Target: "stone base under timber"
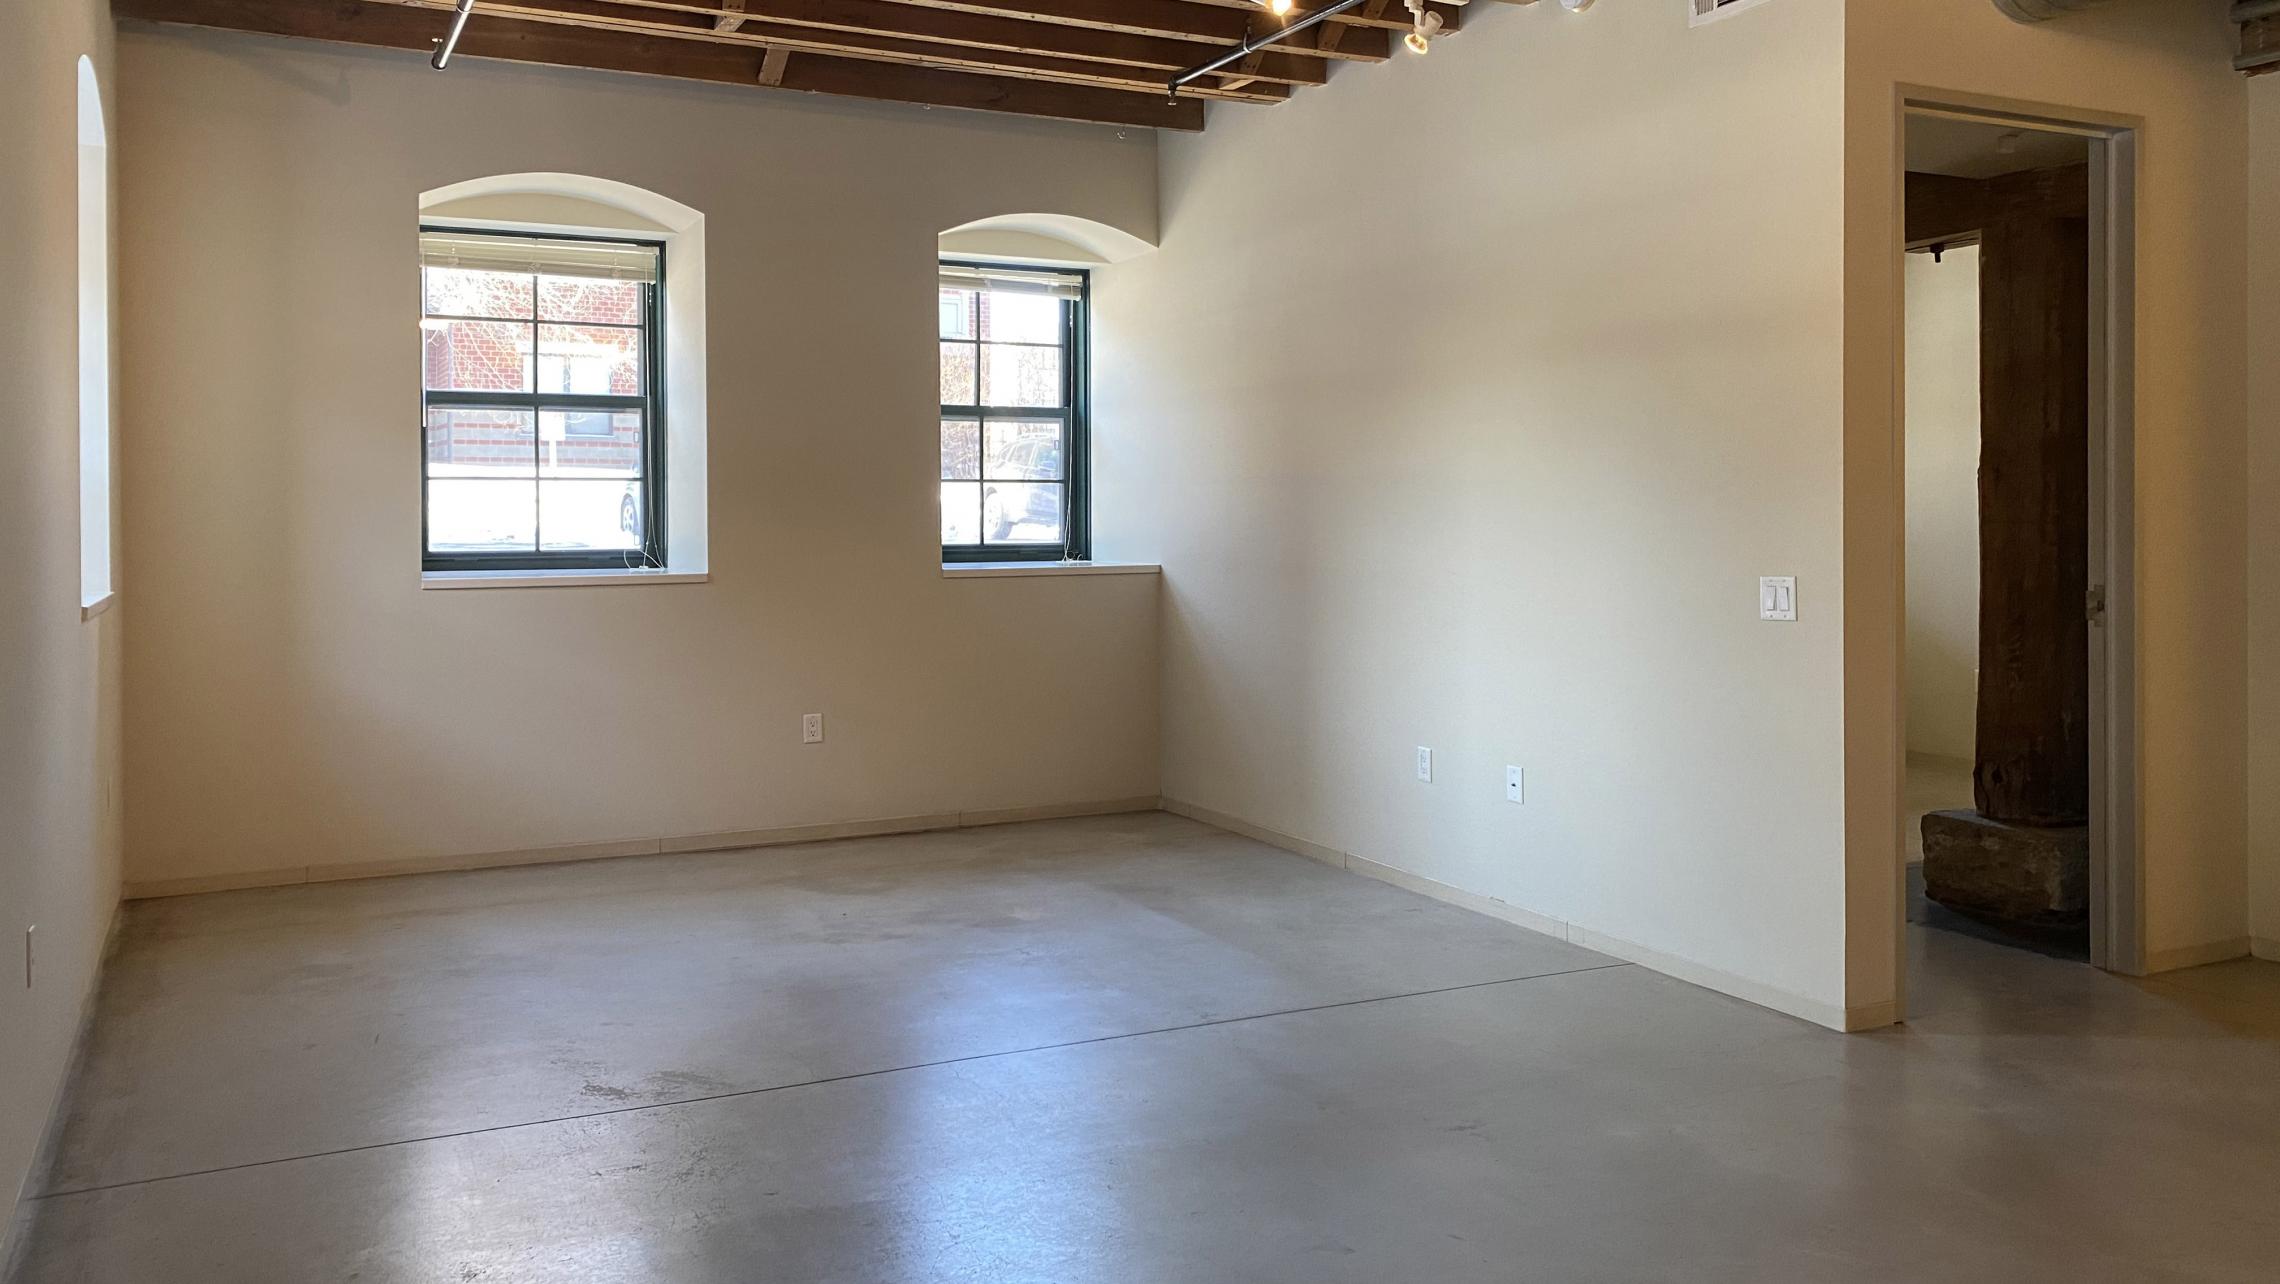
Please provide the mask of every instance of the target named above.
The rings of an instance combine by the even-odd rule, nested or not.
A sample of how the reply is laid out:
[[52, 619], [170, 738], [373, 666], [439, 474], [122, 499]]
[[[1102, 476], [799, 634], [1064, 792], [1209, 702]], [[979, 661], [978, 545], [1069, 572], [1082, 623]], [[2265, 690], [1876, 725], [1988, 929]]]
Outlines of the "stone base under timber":
[[1928, 898], [1953, 910], [1983, 918], [2038, 927], [2074, 926], [2087, 921], [2089, 885], [2089, 837], [2087, 827], [2046, 828], [2011, 825], [1990, 820], [1973, 811], [1939, 811], [1925, 815], [1922, 822], [1925, 889]]

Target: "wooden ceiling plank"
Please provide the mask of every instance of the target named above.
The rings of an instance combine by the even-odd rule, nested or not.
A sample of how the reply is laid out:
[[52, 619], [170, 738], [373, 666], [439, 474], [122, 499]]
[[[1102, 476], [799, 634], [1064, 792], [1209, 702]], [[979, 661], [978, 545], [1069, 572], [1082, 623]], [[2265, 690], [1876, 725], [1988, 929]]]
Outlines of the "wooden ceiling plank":
[[[1333, 21], [1320, 24], [1316, 29], [1318, 50], [1326, 55], [1334, 53], [1352, 29], [1353, 24], [1341, 24]], [[1391, 0], [1368, 0], [1357, 12], [1364, 19], [1373, 21], [1383, 16]]]
[[[1049, 82], [816, 54], [785, 66], [780, 88], [929, 106], [945, 106], [1114, 125], [1196, 131], [1204, 126], [1204, 103], [1195, 99], [1169, 104], [1163, 97], [1100, 86]], [[496, 18], [470, 23], [457, 48], [459, 56], [652, 75], [748, 86], [757, 84], [766, 52], [735, 45], [642, 36]], [[349, 0], [312, 4], [299, 0], [113, 0], [117, 17], [426, 52], [439, 34], [433, 15], [411, 8]]]
[[[1196, 4], [1186, 0], [891, 0], [915, 7], [1011, 17], [1030, 21], [1187, 40], [1223, 49], [1243, 42], [1251, 28], [1251, 15], [1259, 12], [1254, 6], [1244, 5], [1249, 12]], [[1391, 56], [1390, 31], [1355, 31], [1331, 54], [1300, 41], [1274, 48], [1296, 55], [1355, 61], [1383, 61]]]
[[[544, 5], [491, 0], [479, 11], [493, 20], [521, 21], [642, 36], [759, 48], [774, 46], [884, 62], [1020, 76], [1059, 83], [1096, 84], [1134, 93], [1157, 94], [1165, 91], [1158, 72], [1114, 64], [1072, 60], [1005, 50], [946, 45], [877, 32], [782, 26], [750, 19], [738, 33], [724, 33], [707, 26], [661, 23], [649, 19], [612, 16], [605, 5], [586, 3], [571, 8], [560, 2]], [[1198, 87], [1194, 92], [1246, 101], [1273, 102], [1288, 96], [1286, 85], [1255, 85], [1237, 89]], [[433, 9], [448, 0], [366, 0], [413, 9]]]
[[758, 78], [760, 84], [772, 87], [780, 86], [788, 66], [790, 50], [781, 46], [768, 48], [763, 58]]
[[[1372, 14], [1353, 9], [1333, 16], [1329, 22], [1351, 27], [1361, 27], [1406, 32], [1413, 24], [1413, 18], [1405, 6], [1387, 6]], [[1199, 8], [1257, 12], [1259, 7], [1254, 0], [1176, 0]], [[1427, 10], [1442, 15], [1445, 33], [1461, 29], [1463, 5], [1437, 2], [1427, 4]], [[1282, 21], [1296, 21], [1328, 5], [1328, 0], [1301, 0]]]
[[745, 0], [721, 0], [723, 11], [714, 21], [715, 30], [726, 32], [734, 32], [740, 28], [744, 20], [742, 16]]
[[[768, 23], [938, 42], [956, 46], [1084, 60], [1149, 69], [1151, 80], [1194, 64], [1196, 48], [1185, 42], [921, 8], [878, 0], [744, 0], [741, 37], [750, 40]], [[525, 17], [537, 11], [594, 20], [592, 25], [701, 38], [721, 33], [711, 7], [682, 0], [492, 0], [477, 11]], [[1281, 53], [1265, 61], [1254, 78], [1289, 85], [1312, 85], [1326, 82], [1326, 63]], [[453, 0], [370, 0], [448, 11]]]

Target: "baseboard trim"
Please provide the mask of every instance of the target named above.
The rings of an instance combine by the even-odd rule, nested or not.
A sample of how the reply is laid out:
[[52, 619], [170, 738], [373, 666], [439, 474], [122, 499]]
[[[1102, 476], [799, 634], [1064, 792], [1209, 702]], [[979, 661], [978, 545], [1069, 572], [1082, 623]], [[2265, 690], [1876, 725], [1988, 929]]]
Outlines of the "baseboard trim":
[[1617, 958], [1701, 987], [1837, 1031], [1855, 1032], [1893, 1025], [1899, 1017], [1896, 1001], [1846, 1008], [1828, 1004], [1445, 883], [1385, 863], [1259, 825], [1236, 816], [1167, 796], [1161, 802], [1163, 809], [1293, 853]]
[[936, 813], [734, 831], [721, 831], [432, 857], [276, 868], [180, 878], [127, 881], [122, 899], [151, 899], [236, 890], [630, 857], [774, 847], [840, 839], [928, 832], [1042, 820], [1157, 811], [1160, 799], [1152, 795], [1077, 802]]
[[2252, 937], [2243, 936], [2216, 941], [2147, 952], [2145, 976], [2224, 961], [2251, 955], [2253, 946]]

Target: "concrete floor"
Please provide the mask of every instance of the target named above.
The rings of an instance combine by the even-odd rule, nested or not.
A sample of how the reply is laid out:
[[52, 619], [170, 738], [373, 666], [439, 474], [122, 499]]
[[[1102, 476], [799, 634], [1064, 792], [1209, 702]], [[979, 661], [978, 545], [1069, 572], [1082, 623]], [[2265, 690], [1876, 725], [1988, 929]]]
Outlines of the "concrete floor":
[[2280, 1261], [2280, 966], [2238, 962], [2140, 983], [1966, 937], [1916, 929], [1915, 1020], [1881, 1034], [1845, 1037], [1161, 813], [727, 854], [655, 858], [233, 893], [131, 905], [55, 1162], [21, 1215], [12, 1282], [502, 1280], [1152, 1282], [1622, 1280], [2271, 1280]]

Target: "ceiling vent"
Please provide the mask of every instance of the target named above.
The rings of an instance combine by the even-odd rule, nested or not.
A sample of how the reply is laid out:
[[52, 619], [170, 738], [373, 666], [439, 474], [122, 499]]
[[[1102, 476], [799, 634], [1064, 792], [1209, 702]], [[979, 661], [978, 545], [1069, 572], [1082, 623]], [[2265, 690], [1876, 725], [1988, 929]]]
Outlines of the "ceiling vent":
[[1728, 16], [1736, 12], [1761, 4], [1765, 0], [1688, 0], [1691, 7], [1689, 25], [1696, 26]]

